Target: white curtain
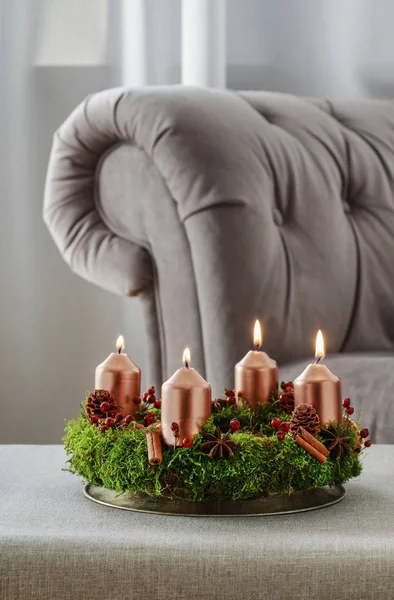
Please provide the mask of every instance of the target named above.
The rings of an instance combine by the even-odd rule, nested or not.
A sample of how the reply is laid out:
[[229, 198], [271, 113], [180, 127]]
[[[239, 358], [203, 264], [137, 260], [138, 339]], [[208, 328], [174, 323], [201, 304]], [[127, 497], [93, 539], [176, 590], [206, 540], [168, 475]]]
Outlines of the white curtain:
[[[118, 298], [74, 276], [62, 260], [42, 221], [43, 187], [53, 132], [87, 94], [118, 84], [119, 65], [115, 63], [120, 22], [114, 23], [108, 2], [72, 0], [41, 2], [34, 0], [1, 0], [2, 18], [1, 121], [1, 204], [0, 237], [1, 241], [0, 378], [0, 443], [59, 443], [63, 432], [64, 419], [77, 416], [80, 403], [94, 383], [94, 369], [113, 349], [119, 332], [125, 335], [128, 351], [137, 363], [144, 363], [145, 355], [142, 316], [138, 300]], [[71, 15], [77, 23], [82, 14], [76, 9], [89, 4], [90, 19], [81, 27], [72, 28]], [[68, 25], [56, 42], [56, 16]], [[92, 32], [92, 47], [86, 42]], [[88, 26], [90, 21], [96, 22], [97, 27]], [[58, 16], [54, 8], [61, 9]]]
[[[0, 442], [58, 442], [62, 434], [64, 418], [75, 416], [86, 391], [92, 387], [94, 368], [112, 349], [118, 333], [126, 335], [128, 353], [143, 367], [145, 359], [145, 342], [139, 300], [117, 298], [74, 276], [61, 259], [41, 220], [44, 178], [53, 132], [86, 94], [115, 85], [168, 84], [181, 82], [181, 0], [0, 0], [1, 35], [0, 222], [1, 253], [0, 340]], [[372, 96], [390, 97], [394, 91], [394, 43], [392, 35], [394, 4], [387, 0], [224, 0], [225, 20], [222, 41], [227, 40], [225, 57], [227, 86], [236, 88], [267, 89], [311, 95], [327, 95], [333, 97]], [[194, 47], [189, 45], [187, 50], [189, 58]], [[196, 38], [196, 53], [202, 51]], [[133, 31], [128, 39], [121, 35]]]

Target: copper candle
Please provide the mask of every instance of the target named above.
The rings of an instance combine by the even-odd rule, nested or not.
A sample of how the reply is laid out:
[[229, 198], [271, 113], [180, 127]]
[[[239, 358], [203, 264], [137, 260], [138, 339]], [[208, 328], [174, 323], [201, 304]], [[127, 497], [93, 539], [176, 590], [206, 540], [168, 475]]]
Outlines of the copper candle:
[[97, 366], [95, 373], [95, 389], [104, 389], [113, 393], [117, 402], [118, 411], [124, 415], [135, 414], [140, 407], [133, 402], [133, 398], [140, 395], [141, 377], [141, 371], [138, 366], [134, 364], [126, 354], [121, 352], [124, 346], [124, 341], [123, 336], [119, 336], [117, 343], [117, 352], [111, 353], [105, 361]]
[[308, 365], [301, 375], [294, 380], [294, 398], [295, 406], [306, 403], [312, 405], [318, 413], [322, 426], [332, 421], [342, 423], [342, 402], [341, 381], [327, 366], [319, 363], [325, 354], [324, 347], [324, 340], [320, 329], [316, 338], [316, 363]]
[[[190, 358], [190, 350], [186, 348], [183, 356], [184, 366], [176, 371], [161, 387], [161, 414], [162, 436], [165, 443], [169, 445], [181, 445], [184, 438], [192, 438], [200, 432], [211, 413], [211, 387], [201, 376], [197, 371], [189, 366]], [[179, 435], [175, 438], [171, 426], [175, 422], [179, 427]]]
[[235, 394], [237, 399], [240, 396], [246, 400], [254, 411], [260, 402], [268, 402], [272, 393], [277, 391], [278, 387], [278, 372], [277, 363], [269, 357], [266, 353], [259, 350], [262, 343], [262, 333], [259, 321], [256, 319], [254, 330], [254, 350], [249, 351], [243, 359], [235, 365]]

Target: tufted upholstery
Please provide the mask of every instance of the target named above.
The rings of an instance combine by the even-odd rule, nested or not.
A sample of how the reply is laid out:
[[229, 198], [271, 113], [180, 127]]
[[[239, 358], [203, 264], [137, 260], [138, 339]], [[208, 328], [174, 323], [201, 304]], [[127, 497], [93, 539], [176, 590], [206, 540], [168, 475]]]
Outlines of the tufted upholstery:
[[[142, 90], [113, 89], [88, 97], [56, 132], [47, 176], [44, 218], [62, 254], [74, 272], [118, 294], [140, 295], [145, 306], [150, 362], [149, 378], [158, 384], [178, 367], [183, 346], [191, 345], [195, 366], [205, 374], [217, 392], [232, 381], [234, 363], [242, 357], [250, 345], [252, 321], [258, 316], [264, 321], [265, 350], [281, 363], [309, 358], [316, 328], [324, 329], [329, 352], [393, 352], [394, 341], [394, 103], [378, 101], [332, 102], [271, 93], [218, 91], [177, 86]], [[394, 364], [390, 356], [387, 369], [391, 370]]]

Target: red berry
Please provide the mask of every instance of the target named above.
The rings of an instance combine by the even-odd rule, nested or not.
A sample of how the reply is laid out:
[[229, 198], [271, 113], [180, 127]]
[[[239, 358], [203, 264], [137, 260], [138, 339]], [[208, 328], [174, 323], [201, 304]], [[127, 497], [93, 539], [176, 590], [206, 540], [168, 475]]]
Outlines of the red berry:
[[276, 434], [276, 435], [279, 441], [283, 441], [285, 438], [286, 434], [282, 431], [281, 431]]
[[148, 395], [148, 400], [147, 400], [149, 404], [154, 404], [156, 400], [156, 396], [154, 395], [150, 395], [149, 397]]
[[155, 388], [156, 387], [152, 386], [148, 389], [148, 395], [154, 395], [155, 393]]
[[143, 400], [146, 401], [147, 401], [148, 396], [149, 398], [149, 393], [147, 392], [146, 391], [143, 395]]
[[144, 423], [149, 425], [154, 423], [157, 420], [155, 414], [150, 412], [147, 412], [144, 416], [143, 421], [144, 419]]
[[234, 405], [236, 402], [235, 396], [229, 396], [227, 399], [227, 404], [230, 405]]
[[117, 413], [115, 416], [115, 420], [118, 422], [122, 421], [123, 419], [123, 415], [121, 413]]
[[100, 432], [103, 433], [105, 433], [107, 431], [107, 427], [103, 426], [100, 427]]
[[348, 398], [344, 398], [342, 402], [342, 406], [345, 408], [350, 407], [351, 403], [350, 398], [346, 397]]
[[173, 432], [174, 438], [178, 438], [179, 436], [179, 430], [173, 430]]
[[144, 429], [144, 425], [143, 425], [139, 423], [135, 424], [135, 429], [141, 430]]
[[193, 440], [191, 438], [187, 437], [185, 437], [182, 442], [182, 445], [185, 447], [191, 447], [193, 443]]
[[179, 424], [176, 422], [172, 422], [171, 425], [171, 429], [174, 433], [174, 431], [179, 431]]
[[113, 426], [115, 422], [115, 419], [109, 417], [105, 419], [105, 426], [108, 428]]
[[235, 395], [235, 394], [234, 390], [229, 389], [225, 389], [224, 392], [227, 397], [234, 397]]
[[141, 403], [141, 401], [142, 401], [140, 396], [134, 396], [133, 399], [133, 403], [137, 405]]
[[156, 400], [154, 403], [154, 407], [158, 409], [161, 408], [161, 402], [160, 400]]
[[278, 418], [273, 418], [271, 422], [271, 427], [275, 429], [279, 429], [281, 424], [281, 420]]
[[231, 431], [238, 431], [241, 427], [241, 425], [238, 419], [232, 419], [230, 422], [229, 426]]
[[94, 415], [90, 417], [90, 420], [89, 418], [91, 424], [97, 424], [99, 420], [97, 416], [95, 415]]
[[102, 402], [100, 406], [100, 410], [104, 413], [106, 413], [110, 411], [110, 404], [107, 402]]
[[345, 408], [345, 412], [349, 414], [353, 414], [354, 412], [354, 408], [350, 406], [349, 406]]
[[280, 425], [280, 431], [286, 433], [290, 430], [290, 423], [286, 422], [282, 422]]
[[135, 418], [131, 415], [127, 415], [124, 419], [124, 423], [127, 425], [129, 425], [134, 419]]
[[364, 446], [368, 448], [369, 448], [372, 444], [371, 440], [367, 440], [364, 442]]
[[369, 437], [369, 430], [366, 428], [362, 428], [364, 429], [361, 429], [360, 433], [360, 437], [364, 439], [368, 437]]

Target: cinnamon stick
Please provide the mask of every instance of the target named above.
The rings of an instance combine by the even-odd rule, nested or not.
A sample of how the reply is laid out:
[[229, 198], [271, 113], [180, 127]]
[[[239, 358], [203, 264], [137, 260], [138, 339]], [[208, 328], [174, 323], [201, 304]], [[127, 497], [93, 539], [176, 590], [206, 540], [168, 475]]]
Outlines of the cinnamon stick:
[[323, 454], [324, 456], [328, 457], [330, 453], [328, 449], [318, 440], [312, 435], [304, 428], [300, 426], [301, 437], [312, 446], [317, 450]]
[[327, 459], [328, 458], [324, 455], [318, 450], [313, 446], [306, 441], [300, 436], [297, 436], [294, 440], [295, 443], [307, 451], [307, 452], [321, 463], [325, 463]]
[[148, 460], [150, 465], [159, 465], [162, 461], [162, 454], [161, 437], [159, 432], [155, 431], [147, 431], [146, 433], [148, 453]]

